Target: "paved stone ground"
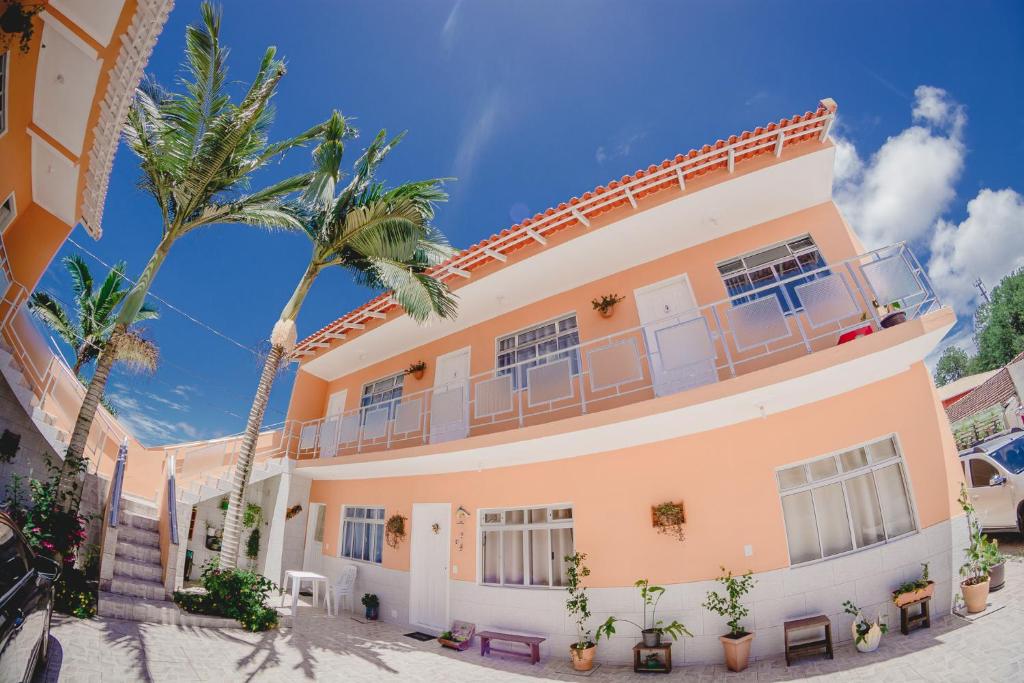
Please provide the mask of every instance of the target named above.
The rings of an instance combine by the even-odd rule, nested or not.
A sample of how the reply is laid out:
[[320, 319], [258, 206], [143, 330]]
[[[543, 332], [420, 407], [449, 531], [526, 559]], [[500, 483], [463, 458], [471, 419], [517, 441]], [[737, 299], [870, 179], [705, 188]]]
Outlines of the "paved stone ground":
[[[602, 665], [588, 677], [570, 674], [566, 660], [552, 657], [533, 667], [524, 660], [500, 657], [480, 658], [477, 647], [461, 653], [441, 649], [434, 641], [421, 643], [401, 635], [411, 629], [380, 623], [362, 624], [345, 615], [333, 619], [318, 609], [300, 606], [298, 624], [257, 635], [243, 631], [146, 624], [109, 619], [77, 620], [62, 617], [54, 621], [49, 667], [36, 678], [41, 683], [56, 681], [90, 682], [111, 681], [315, 681], [514, 682], [541, 680], [568, 681], [650, 681], [650, 677], [632, 672], [628, 667]], [[753, 662], [746, 672], [731, 675], [720, 665], [678, 667], [663, 680], [732, 681], [775, 681], [808, 678], [825, 678], [850, 681], [1024, 681], [1024, 561], [1007, 563], [1007, 587], [997, 595], [1007, 606], [970, 623], [954, 615], [934, 620], [932, 628], [902, 636], [896, 628], [885, 636], [877, 653], [861, 654], [848, 642], [838, 645], [835, 660], [806, 659], [787, 668], [781, 656]]]

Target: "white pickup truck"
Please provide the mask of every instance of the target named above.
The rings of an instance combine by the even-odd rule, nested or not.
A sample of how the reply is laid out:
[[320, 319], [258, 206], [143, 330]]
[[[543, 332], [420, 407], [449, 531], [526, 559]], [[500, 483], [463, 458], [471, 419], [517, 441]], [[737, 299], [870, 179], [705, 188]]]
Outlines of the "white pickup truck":
[[1024, 430], [1016, 428], [1009, 432], [992, 437], [959, 454], [970, 496], [982, 528], [987, 531], [1019, 531], [1024, 535]]

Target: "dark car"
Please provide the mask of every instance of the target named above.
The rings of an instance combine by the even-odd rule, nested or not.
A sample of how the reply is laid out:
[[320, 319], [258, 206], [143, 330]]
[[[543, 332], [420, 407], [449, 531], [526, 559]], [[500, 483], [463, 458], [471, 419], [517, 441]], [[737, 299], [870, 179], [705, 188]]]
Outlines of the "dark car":
[[45, 557], [35, 555], [15, 523], [5, 513], [0, 513], [0, 683], [30, 682], [37, 666], [45, 662], [47, 656], [50, 624], [54, 599], [54, 583], [59, 572], [59, 564]]

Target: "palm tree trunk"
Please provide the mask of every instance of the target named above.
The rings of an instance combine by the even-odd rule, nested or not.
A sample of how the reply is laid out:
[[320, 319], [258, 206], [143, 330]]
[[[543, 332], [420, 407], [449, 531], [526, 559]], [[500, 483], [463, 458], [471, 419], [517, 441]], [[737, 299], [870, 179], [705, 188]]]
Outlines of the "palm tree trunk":
[[80, 489], [83, 483], [81, 475], [86, 471], [88, 463], [84, 455], [87, 440], [95, 414], [116, 356], [116, 343], [127, 327], [122, 324], [116, 324], [104, 351], [99, 357], [76, 421], [61, 470], [59, 488], [60, 498], [66, 510], [71, 510], [80, 496]]
[[110, 372], [117, 355], [116, 348], [120, 339], [136, 316], [160, 267], [165, 259], [175, 238], [172, 232], [167, 232], [150, 258], [141, 276], [125, 300], [110, 336], [97, 360], [95, 371], [89, 383], [85, 398], [79, 412], [61, 470], [59, 489], [64, 496], [63, 501], [66, 509], [71, 510], [80, 498], [80, 490], [84, 482], [81, 475], [86, 470], [85, 447], [99, 402], [103, 395]]
[[219, 565], [221, 569], [232, 569], [236, 567], [241, 538], [244, 497], [254, 459], [257, 440], [269, 400], [270, 393], [281, 359], [294, 345], [294, 320], [319, 271], [319, 266], [311, 262], [282, 313], [271, 337], [271, 349], [266, 358], [249, 416], [235, 467], [233, 471], [232, 488], [226, 513]]
[[250, 411], [237, 462], [233, 471], [232, 486], [225, 518], [219, 566], [223, 569], [232, 569], [236, 567], [242, 529], [242, 515], [245, 491], [252, 468], [257, 440], [269, 398], [272, 385], [281, 359], [284, 353], [284, 347], [280, 345], [273, 345], [265, 361], [252, 407]]

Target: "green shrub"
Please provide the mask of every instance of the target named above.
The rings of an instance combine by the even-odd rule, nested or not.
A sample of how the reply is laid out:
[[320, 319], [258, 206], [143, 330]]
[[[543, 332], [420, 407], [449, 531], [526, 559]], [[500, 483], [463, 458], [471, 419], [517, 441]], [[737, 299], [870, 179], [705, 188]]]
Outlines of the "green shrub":
[[278, 622], [278, 613], [267, 604], [267, 594], [277, 588], [273, 582], [256, 572], [240, 569], [220, 570], [216, 560], [211, 560], [202, 569], [202, 581], [206, 594], [176, 591], [173, 600], [185, 611], [202, 614], [237, 619], [247, 631], [263, 631], [276, 627]]
[[260, 547], [260, 528], [253, 528], [247, 540], [246, 551], [246, 555], [249, 559], [254, 560], [258, 558]]

